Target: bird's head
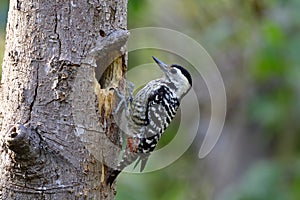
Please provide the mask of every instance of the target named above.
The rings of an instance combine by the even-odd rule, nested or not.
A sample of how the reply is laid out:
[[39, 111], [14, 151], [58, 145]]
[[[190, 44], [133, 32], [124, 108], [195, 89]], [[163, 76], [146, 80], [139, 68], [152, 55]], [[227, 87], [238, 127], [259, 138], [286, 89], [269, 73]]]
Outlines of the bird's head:
[[154, 60], [159, 66], [160, 67], [164, 74], [162, 78], [161, 77], [162, 81], [169, 85], [170, 89], [174, 90], [178, 97], [182, 97], [188, 92], [192, 85], [192, 79], [190, 73], [183, 67], [179, 65], [174, 64], [170, 65], [168, 65], [164, 63], [158, 59], [152, 56]]

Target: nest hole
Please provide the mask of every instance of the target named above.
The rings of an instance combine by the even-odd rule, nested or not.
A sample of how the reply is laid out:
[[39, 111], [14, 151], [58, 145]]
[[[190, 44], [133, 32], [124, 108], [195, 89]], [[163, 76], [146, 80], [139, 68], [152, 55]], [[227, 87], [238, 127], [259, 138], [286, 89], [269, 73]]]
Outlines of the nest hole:
[[[113, 69], [113, 65], [109, 65], [106, 69], [101, 69], [101, 67], [96, 67], [99, 68], [97, 73], [96, 73], [96, 77], [98, 81], [98, 82], [100, 85], [101, 89], [105, 89], [110, 86], [113, 79], [114, 73]], [[99, 75], [99, 77], [97, 77], [98, 73]], [[98, 63], [97, 65], [99, 66]]]

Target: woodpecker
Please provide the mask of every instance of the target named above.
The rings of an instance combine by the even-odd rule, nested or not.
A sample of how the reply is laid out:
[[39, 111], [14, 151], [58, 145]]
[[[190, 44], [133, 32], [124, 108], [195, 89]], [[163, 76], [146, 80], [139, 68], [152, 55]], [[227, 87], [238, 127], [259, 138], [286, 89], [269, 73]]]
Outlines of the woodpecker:
[[152, 57], [163, 72], [163, 76], [161, 78], [150, 81], [146, 86], [139, 91], [137, 93], [131, 102], [128, 123], [129, 136], [126, 141], [126, 146], [121, 159], [116, 169], [112, 169], [109, 171], [109, 175], [105, 182], [110, 185], [112, 184], [122, 170], [127, 166], [137, 160], [134, 168], [141, 162], [140, 172], [144, 169], [148, 158], [150, 154], [155, 148], [162, 135], [173, 119], [179, 107], [181, 99], [185, 96], [192, 86], [192, 79], [190, 74], [184, 67], [174, 64], [168, 65], [156, 58]]

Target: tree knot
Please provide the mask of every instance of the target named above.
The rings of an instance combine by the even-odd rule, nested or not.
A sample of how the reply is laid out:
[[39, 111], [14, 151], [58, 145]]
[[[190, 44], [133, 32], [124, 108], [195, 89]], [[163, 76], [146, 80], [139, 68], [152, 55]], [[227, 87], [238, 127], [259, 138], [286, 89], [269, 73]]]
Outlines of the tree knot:
[[9, 149], [15, 153], [16, 157], [22, 160], [27, 160], [35, 158], [39, 155], [40, 149], [40, 143], [41, 139], [39, 136], [28, 124], [24, 125], [20, 123], [17, 123], [9, 128], [9, 129], [6, 133], [5, 139], [5, 143]]

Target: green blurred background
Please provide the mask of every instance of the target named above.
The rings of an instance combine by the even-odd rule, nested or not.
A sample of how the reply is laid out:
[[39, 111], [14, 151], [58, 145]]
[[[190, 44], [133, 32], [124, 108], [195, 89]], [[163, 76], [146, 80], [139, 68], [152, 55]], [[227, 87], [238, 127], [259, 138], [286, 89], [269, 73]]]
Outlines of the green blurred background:
[[[162, 0], [158, 1], [144, 0], [128, 0], [128, 29], [149, 26], [158, 26], [173, 29], [188, 35], [198, 41], [210, 54], [219, 68], [225, 83], [228, 102], [227, 117], [224, 129], [220, 139], [211, 153], [205, 158], [200, 160], [197, 155], [210, 117], [210, 105], [209, 94], [204, 91], [199, 94], [201, 114], [201, 119], [199, 132], [193, 144], [183, 156], [171, 165], [159, 171], [136, 175], [123, 173], [118, 180], [118, 187], [117, 200], [172, 200], [195, 199], [246, 200], [295, 200], [300, 199], [300, 124], [297, 119], [300, 111], [300, 13], [300, 0], [294, 0], [179, 0]], [[3, 57], [5, 26], [7, 14], [7, 0], [0, 0], [0, 61]], [[144, 51], [130, 52], [129, 57], [129, 67], [151, 61], [149, 57], [151, 52]], [[168, 130], [169, 134], [162, 139], [161, 146], [169, 142], [177, 130], [176, 122]], [[162, 56], [168, 57], [167, 52], [161, 52]]]

